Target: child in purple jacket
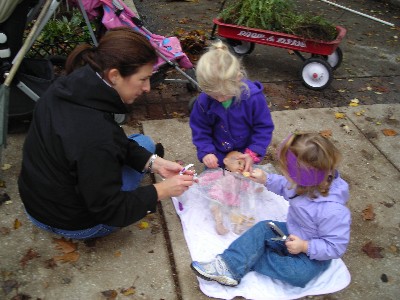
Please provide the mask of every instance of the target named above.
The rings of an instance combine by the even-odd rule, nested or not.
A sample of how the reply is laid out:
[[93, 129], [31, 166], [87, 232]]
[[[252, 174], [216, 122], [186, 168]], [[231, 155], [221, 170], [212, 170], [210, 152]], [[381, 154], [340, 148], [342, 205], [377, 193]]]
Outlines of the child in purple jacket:
[[[196, 76], [199, 85], [203, 92], [198, 97], [193, 106], [190, 117], [190, 125], [192, 132], [192, 140], [197, 149], [197, 154], [199, 161], [203, 162], [207, 168], [225, 167], [223, 161], [226, 154], [234, 150], [241, 152], [252, 158], [252, 162], [258, 163], [264, 156], [271, 140], [274, 127], [266, 98], [263, 93], [263, 87], [261, 83], [245, 79], [245, 72], [238, 58], [231, 54], [227, 46], [219, 41], [211, 45], [210, 49], [200, 58], [196, 66]], [[246, 172], [250, 169], [246, 162]]]
[[339, 175], [337, 168], [340, 158], [340, 154], [338, 150], [329, 139], [315, 133], [295, 133], [286, 138], [278, 151], [278, 159], [283, 175], [267, 174], [260, 169], [253, 169], [251, 177], [255, 182], [262, 183], [271, 191], [282, 196], [290, 202], [287, 218], [287, 222], [274, 222], [283, 232], [283, 239], [269, 225], [270, 221], [261, 221], [247, 231], [237, 239], [221, 254], [212, 261], [206, 263], [193, 261], [191, 266], [197, 275], [207, 280], [212, 280], [224, 285], [231, 286], [237, 285], [248, 272], [253, 271], [290, 284], [294, 286], [303, 287], [310, 281], [328, 268], [332, 259], [340, 258], [345, 252], [349, 243], [351, 218], [350, 212], [346, 205], [349, 195], [348, 185]]

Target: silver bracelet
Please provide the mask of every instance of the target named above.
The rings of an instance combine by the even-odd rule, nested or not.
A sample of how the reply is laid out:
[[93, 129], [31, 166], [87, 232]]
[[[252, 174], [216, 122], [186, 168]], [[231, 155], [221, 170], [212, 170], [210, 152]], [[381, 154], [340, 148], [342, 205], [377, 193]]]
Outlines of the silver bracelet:
[[153, 169], [153, 164], [156, 159], [158, 156], [157, 154], [153, 154], [150, 158], [148, 162], [147, 172], [150, 173], [154, 173], [152, 167]]

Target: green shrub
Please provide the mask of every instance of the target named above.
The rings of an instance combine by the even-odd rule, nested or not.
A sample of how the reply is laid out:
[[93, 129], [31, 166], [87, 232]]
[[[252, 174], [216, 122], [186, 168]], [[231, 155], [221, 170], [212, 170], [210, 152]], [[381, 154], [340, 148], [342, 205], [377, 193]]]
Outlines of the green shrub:
[[308, 39], [313, 39], [329, 41], [334, 40], [337, 35], [336, 27], [321, 16], [314, 16], [307, 14], [301, 14], [297, 12], [294, 2], [287, 0], [239, 0], [229, 4], [219, 15], [223, 22], [247, 27], [291, 34]]
[[[74, 8], [71, 12], [62, 12], [55, 18], [49, 20], [45, 26], [30, 50], [27, 56], [32, 57], [62, 56], [66, 56], [79, 44], [85, 42], [91, 43], [91, 39], [87, 25], [79, 9]], [[95, 28], [94, 23], [91, 28]]]

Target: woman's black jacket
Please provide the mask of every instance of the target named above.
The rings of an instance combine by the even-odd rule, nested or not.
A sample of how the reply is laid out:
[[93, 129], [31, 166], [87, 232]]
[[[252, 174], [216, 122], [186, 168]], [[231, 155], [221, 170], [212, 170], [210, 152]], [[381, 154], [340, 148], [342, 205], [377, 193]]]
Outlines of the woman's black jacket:
[[75, 230], [89, 228], [100, 223], [121, 228], [141, 219], [149, 212], [155, 212], [157, 201], [157, 192], [153, 185], [138, 188], [130, 192], [121, 192], [122, 180], [122, 166], [126, 164], [141, 172], [152, 154], [135, 142], [128, 139], [122, 129], [114, 120], [113, 114], [128, 112], [116, 91], [105, 83], [89, 66], [85, 66], [55, 81], [39, 100], [35, 108], [32, 122], [24, 144], [22, 167], [18, 183], [21, 198], [28, 213], [41, 222], [60, 229]]

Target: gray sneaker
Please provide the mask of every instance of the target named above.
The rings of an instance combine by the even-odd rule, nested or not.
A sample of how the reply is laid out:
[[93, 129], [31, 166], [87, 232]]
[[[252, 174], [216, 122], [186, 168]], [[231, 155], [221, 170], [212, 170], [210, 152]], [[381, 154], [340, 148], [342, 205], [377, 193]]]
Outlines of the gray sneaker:
[[192, 262], [191, 267], [199, 277], [209, 281], [215, 281], [223, 285], [228, 286], [235, 286], [239, 284], [239, 281], [233, 278], [233, 277], [225, 263], [219, 255], [212, 261], [204, 263], [195, 261]]

